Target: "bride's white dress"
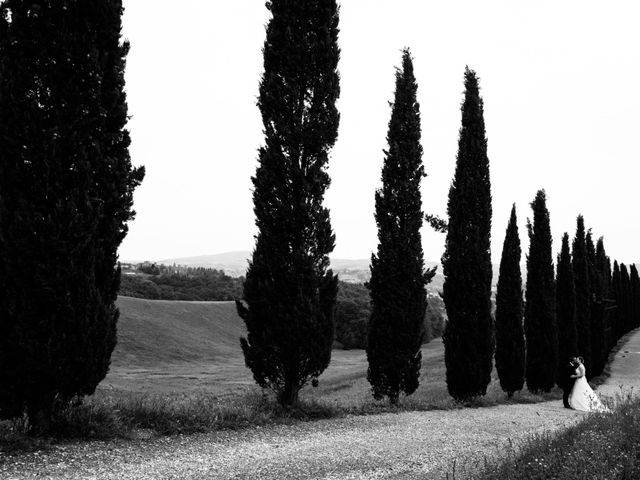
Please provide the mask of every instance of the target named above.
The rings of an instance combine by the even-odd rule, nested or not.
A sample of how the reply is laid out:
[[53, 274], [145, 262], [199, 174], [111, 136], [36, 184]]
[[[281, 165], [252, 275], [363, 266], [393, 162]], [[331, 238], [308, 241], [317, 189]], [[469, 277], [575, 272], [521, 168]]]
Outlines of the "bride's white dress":
[[581, 363], [576, 370], [576, 374], [581, 376], [576, 379], [569, 397], [569, 405], [576, 410], [591, 412], [605, 412], [609, 413], [610, 409], [603, 404], [587, 382], [585, 375], [586, 369]]

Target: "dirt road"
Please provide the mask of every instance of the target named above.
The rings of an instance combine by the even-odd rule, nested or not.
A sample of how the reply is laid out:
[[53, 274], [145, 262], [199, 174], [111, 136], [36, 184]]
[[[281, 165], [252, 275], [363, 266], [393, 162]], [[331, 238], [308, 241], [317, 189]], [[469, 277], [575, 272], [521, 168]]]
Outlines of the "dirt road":
[[600, 395], [614, 397], [621, 392], [633, 392], [634, 395], [640, 394], [640, 330], [635, 330], [622, 338], [619, 343], [620, 347], [615, 354], [613, 359], [608, 365], [606, 369], [609, 376], [602, 385], [597, 388]]
[[454, 460], [467, 468], [502, 449], [510, 440], [515, 441], [535, 431], [556, 429], [575, 421], [581, 414], [562, 408], [556, 401], [526, 405], [502, 405], [498, 407], [379, 415], [331, 420], [234, 432], [122, 442], [93, 442], [58, 446], [49, 452], [31, 453], [9, 461], [0, 467], [0, 477], [4, 479], [46, 478], [51, 479], [352, 479], [371, 478], [441, 478], [451, 469]]

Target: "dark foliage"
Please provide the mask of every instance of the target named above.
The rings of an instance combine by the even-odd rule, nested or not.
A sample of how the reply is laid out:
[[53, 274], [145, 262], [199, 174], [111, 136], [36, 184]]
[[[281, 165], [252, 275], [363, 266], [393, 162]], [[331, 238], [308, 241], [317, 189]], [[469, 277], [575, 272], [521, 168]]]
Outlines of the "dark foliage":
[[441, 233], [447, 233], [448, 225], [447, 221], [435, 215], [431, 214], [425, 214], [425, 219], [434, 230]]
[[587, 256], [590, 282], [590, 328], [592, 365], [591, 372], [587, 372], [588, 379], [601, 374], [604, 368], [606, 360], [605, 356], [604, 337], [604, 317], [605, 313], [604, 306], [605, 284], [607, 280], [603, 277], [607, 274], [603, 269], [604, 266], [602, 260], [598, 258], [591, 231], [588, 231], [586, 237]]
[[520, 265], [521, 249], [516, 216], [516, 209], [514, 203], [504, 241], [497, 287], [495, 320], [496, 342], [495, 362], [502, 389], [511, 397], [513, 393], [522, 389], [524, 384], [525, 366], [525, 344], [523, 328], [523, 302], [522, 281]]
[[[610, 350], [615, 342], [614, 333], [614, 318], [615, 302], [613, 298], [612, 277], [612, 271], [610, 259], [606, 254], [604, 246], [604, 239], [600, 237], [596, 246], [596, 264], [598, 273], [600, 277], [602, 291], [601, 293], [602, 323], [602, 329], [601, 333], [602, 339], [602, 349], [601, 360], [606, 362]], [[600, 334], [596, 326], [595, 336]]]
[[527, 388], [533, 392], [549, 392], [555, 384], [558, 361], [558, 328], [556, 320], [555, 279], [552, 257], [552, 239], [550, 229], [549, 213], [546, 206], [546, 193], [541, 189], [531, 204], [533, 211], [533, 224], [528, 223], [530, 246], [527, 264], [526, 303], [525, 310], [525, 329], [527, 350], [526, 371]]
[[56, 2], [7, 0], [0, 5], [0, 253], [0, 418], [27, 415], [35, 433], [46, 433], [54, 407], [64, 408], [73, 397], [92, 394], [107, 372], [116, 337], [117, 310], [115, 304], [119, 283], [117, 249], [127, 232], [126, 222], [132, 218], [133, 192], [144, 176], [144, 170], [132, 168], [128, 151], [127, 106], [124, 91], [124, 69], [128, 43], [120, 44], [122, 6], [120, 1], [95, 0], [84, 2], [61, 0]]
[[613, 332], [612, 341], [610, 347], [611, 348], [615, 345], [618, 339], [623, 335], [622, 312], [622, 292], [620, 268], [618, 262], [614, 260], [614, 263], [612, 277], [612, 297], [613, 301], [612, 316], [612, 324]]
[[315, 0], [304, 2], [292, 0], [273, 0], [265, 4], [273, 16], [268, 24], [263, 50], [264, 70], [260, 85], [258, 105], [261, 111], [265, 135], [265, 145], [259, 149], [259, 165], [253, 179], [254, 191], [253, 198], [258, 232], [255, 246], [244, 284], [244, 302], [237, 302], [238, 312], [247, 325], [248, 337], [241, 340], [246, 363], [259, 386], [274, 389], [281, 404], [290, 405], [297, 401], [299, 390], [310, 381], [314, 384], [330, 362], [334, 331], [334, 314], [338, 280], [329, 268], [329, 254], [334, 248], [335, 238], [330, 225], [329, 211], [322, 204], [325, 191], [331, 182], [327, 173], [328, 153], [337, 138], [339, 115], [335, 105], [339, 92], [338, 58], [338, 10], [335, 0]]
[[[363, 284], [353, 283], [347, 283], [340, 281], [335, 318], [335, 339], [339, 347], [345, 349], [365, 349], [367, 344], [368, 326], [371, 314], [370, 297], [368, 289]], [[423, 343], [427, 343], [432, 340], [442, 336], [444, 328], [444, 305], [440, 297], [433, 296], [428, 299], [428, 303], [424, 320], [424, 338]]]
[[565, 366], [571, 358], [578, 355], [577, 342], [575, 294], [574, 276], [569, 244], [569, 237], [566, 232], [562, 239], [562, 244], [561, 251], [558, 257], [556, 284], [556, 309], [558, 329], [558, 365], [556, 381], [561, 388], [564, 388], [566, 380], [565, 376], [563, 372]]
[[335, 331], [336, 341], [345, 349], [362, 349], [366, 348], [368, 327], [371, 310], [369, 292], [367, 288], [362, 284], [353, 284], [340, 282], [339, 287], [335, 317]]
[[419, 385], [421, 358], [421, 347], [424, 337], [424, 321], [426, 310], [426, 285], [436, 270], [425, 271], [420, 231], [423, 220], [420, 183], [425, 174], [422, 159], [420, 116], [417, 98], [417, 84], [414, 76], [412, 59], [409, 50], [404, 49], [401, 69], [397, 69], [395, 95], [387, 137], [388, 146], [382, 170], [382, 188], [375, 194], [375, 216], [378, 229], [378, 249], [376, 255], [372, 255], [371, 278], [368, 287], [370, 291], [372, 308], [367, 345], [368, 372], [367, 378], [371, 385], [374, 398], [379, 399], [387, 397], [393, 405], [397, 402], [400, 394], [411, 395]]
[[173, 272], [169, 269], [157, 267], [159, 273], [155, 275], [121, 274], [120, 295], [138, 298], [169, 300], [207, 301], [230, 301], [239, 298], [242, 294], [242, 286], [243, 278], [230, 277], [220, 270], [204, 268], [196, 268], [182, 269], [178, 272]]
[[583, 218], [580, 214], [577, 218], [577, 227], [572, 246], [572, 262], [574, 273], [574, 278], [576, 297], [576, 324], [578, 344], [578, 354], [583, 357], [588, 378], [591, 376], [592, 368], [591, 339], [591, 292], [589, 268], [589, 262], [587, 254], [586, 235]]
[[631, 318], [630, 316], [631, 323], [630, 327], [633, 329], [640, 327], [640, 279], [638, 274], [638, 270], [635, 264], [630, 265], [630, 285], [631, 307]]
[[618, 309], [620, 316], [619, 320], [621, 324], [621, 335], [628, 333], [632, 328], [631, 287], [631, 282], [627, 266], [623, 262], [620, 265], [620, 290], [618, 296]]
[[163, 265], [159, 266], [155, 263], [144, 263], [139, 265], [138, 270], [143, 273], [150, 275], [159, 275], [161, 272], [161, 267], [165, 267]]
[[428, 303], [425, 318], [425, 343], [432, 341], [432, 340], [443, 336], [446, 322], [445, 321], [445, 306], [440, 296], [432, 296], [428, 298]]
[[455, 175], [450, 189], [448, 203], [448, 225], [445, 250], [442, 260], [444, 277], [443, 296], [448, 318], [444, 336], [448, 391], [457, 400], [465, 400], [484, 394], [491, 379], [492, 361], [494, 346], [493, 320], [491, 316], [491, 289], [492, 271], [490, 251], [490, 234], [492, 213], [489, 168], [483, 111], [483, 101], [480, 96], [478, 81], [475, 72], [467, 68], [465, 72], [465, 97], [462, 106], [462, 125], [460, 130]]

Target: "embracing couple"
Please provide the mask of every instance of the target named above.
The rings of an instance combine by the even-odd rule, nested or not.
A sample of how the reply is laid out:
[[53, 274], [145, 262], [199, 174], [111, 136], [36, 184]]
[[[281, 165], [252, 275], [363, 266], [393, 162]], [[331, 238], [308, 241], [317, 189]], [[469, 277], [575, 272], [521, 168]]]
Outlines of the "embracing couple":
[[590, 387], [586, 379], [586, 372], [583, 357], [572, 357], [567, 364], [563, 367], [561, 380], [562, 382], [564, 407], [582, 411], [601, 412], [610, 412], [609, 408], [604, 405]]

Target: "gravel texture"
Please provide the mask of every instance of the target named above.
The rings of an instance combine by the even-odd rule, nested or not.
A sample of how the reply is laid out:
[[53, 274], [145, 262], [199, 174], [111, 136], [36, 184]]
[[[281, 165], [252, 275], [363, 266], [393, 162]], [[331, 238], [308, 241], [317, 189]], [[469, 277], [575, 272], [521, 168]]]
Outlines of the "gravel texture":
[[501, 405], [494, 407], [348, 417], [339, 419], [257, 428], [236, 432], [219, 432], [210, 434], [120, 441], [58, 444], [47, 451], [0, 458], [0, 478], [5, 479], [262, 479], [386, 479], [445, 478], [456, 463], [456, 478], [464, 478], [466, 472], [472, 472], [490, 456], [496, 455], [535, 432], [555, 430], [578, 420], [583, 414], [562, 408], [561, 400], [536, 404]]

